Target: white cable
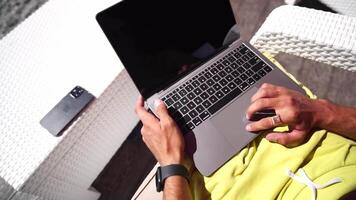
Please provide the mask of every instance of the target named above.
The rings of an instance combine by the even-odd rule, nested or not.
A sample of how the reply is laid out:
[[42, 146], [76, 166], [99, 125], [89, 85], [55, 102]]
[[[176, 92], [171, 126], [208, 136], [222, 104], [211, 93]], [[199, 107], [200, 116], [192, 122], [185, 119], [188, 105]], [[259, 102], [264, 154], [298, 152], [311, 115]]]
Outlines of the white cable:
[[312, 200], [315, 200], [317, 196], [317, 191], [318, 189], [322, 189], [331, 185], [342, 182], [342, 179], [338, 177], [335, 178], [323, 184], [317, 184], [315, 183], [311, 180], [309, 178], [306, 174], [304, 170], [301, 168], [296, 172], [300, 174], [300, 176], [299, 176], [295, 174], [289, 169], [287, 171], [287, 175], [294, 180], [298, 182], [306, 185], [311, 189], [312, 193]]

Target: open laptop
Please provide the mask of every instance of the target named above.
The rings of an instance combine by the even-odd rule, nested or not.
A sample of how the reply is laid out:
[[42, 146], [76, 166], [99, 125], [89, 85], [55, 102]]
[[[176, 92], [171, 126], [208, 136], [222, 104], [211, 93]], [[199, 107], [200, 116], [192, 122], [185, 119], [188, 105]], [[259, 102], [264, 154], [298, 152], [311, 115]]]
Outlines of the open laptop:
[[157, 0], [125, 0], [97, 14], [97, 20], [125, 67], [133, 81], [143, 96], [148, 107], [154, 112], [153, 103], [155, 99], [160, 98], [165, 102], [171, 115], [180, 127], [185, 136], [187, 152], [192, 158], [198, 170], [205, 176], [209, 176], [255, 138], [257, 134], [247, 132], [244, 127], [248, 122], [245, 112], [250, 103], [250, 98], [257, 91], [261, 84], [266, 82], [303, 92], [303, 90], [276, 67], [251, 45], [238, 40], [222, 46], [225, 37], [229, 30], [235, 23], [229, 0], [177, 0], [173, 1]]

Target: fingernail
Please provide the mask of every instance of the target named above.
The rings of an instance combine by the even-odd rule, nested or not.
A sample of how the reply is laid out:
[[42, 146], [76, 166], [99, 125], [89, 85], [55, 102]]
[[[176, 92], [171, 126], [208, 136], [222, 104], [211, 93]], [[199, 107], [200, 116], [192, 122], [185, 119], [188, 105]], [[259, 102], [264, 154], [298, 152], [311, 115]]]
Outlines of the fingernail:
[[247, 113], [246, 114], [246, 119], [250, 119]]
[[156, 99], [154, 102], [154, 108], [157, 109], [159, 105], [160, 106], [162, 103], [162, 101], [160, 99]]
[[251, 131], [251, 126], [250, 125], [246, 125], [245, 129], [248, 131]]
[[266, 138], [268, 141], [275, 143], [277, 142], [276, 138], [272, 136], [267, 135]]

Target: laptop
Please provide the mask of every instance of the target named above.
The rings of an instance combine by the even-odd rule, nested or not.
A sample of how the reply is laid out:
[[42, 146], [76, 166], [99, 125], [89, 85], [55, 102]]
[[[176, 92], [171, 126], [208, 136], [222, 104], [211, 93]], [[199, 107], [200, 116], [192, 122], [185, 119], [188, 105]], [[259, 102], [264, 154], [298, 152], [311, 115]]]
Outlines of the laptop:
[[246, 110], [250, 104], [250, 99], [264, 82], [286, 87], [300, 92], [304, 91], [249, 43], [238, 40], [223, 45], [224, 38], [235, 22], [231, 6], [228, 0], [177, 0], [173, 1], [157, 0], [125, 0], [97, 14], [97, 20], [130, 76], [144, 98], [147, 106], [154, 112], [153, 105], [154, 100], [158, 98], [164, 101], [171, 115], [183, 132], [186, 143], [187, 154], [191, 156], [197, 169], [205, 176], [209, 176], [241, 150], [258, 135], [245, 131], [245, 126], [248, 122], [245, 116]]

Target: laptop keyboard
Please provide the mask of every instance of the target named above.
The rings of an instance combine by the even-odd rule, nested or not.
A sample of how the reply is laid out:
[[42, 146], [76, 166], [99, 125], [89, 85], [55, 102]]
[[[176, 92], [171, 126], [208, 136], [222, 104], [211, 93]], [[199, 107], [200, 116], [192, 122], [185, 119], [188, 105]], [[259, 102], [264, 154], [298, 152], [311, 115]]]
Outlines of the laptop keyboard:
[[248, 88], [272, 70], [269, 66], [265, 63], [254, 53], [243, 44], [210, 66], [206, 68], [201, 72], [185, 82], [172, 91], [161, 98], [165, 103], [170, 114], [184, 133], [192, 130], [215, 113]]

